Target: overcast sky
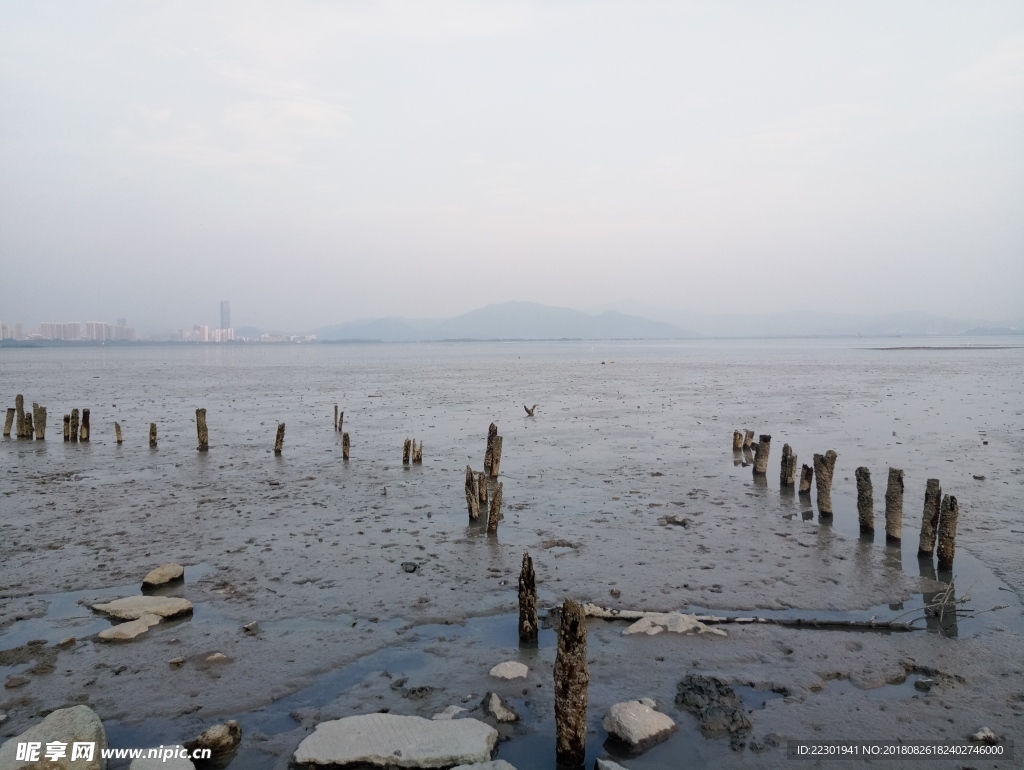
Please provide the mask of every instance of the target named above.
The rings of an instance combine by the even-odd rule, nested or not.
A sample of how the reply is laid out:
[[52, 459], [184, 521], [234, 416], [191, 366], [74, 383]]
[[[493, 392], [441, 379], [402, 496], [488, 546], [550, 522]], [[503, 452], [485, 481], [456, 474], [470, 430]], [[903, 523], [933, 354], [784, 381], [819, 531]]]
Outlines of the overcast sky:
[[0, 318], [6, 321], [107, 320], [122, 316], [145, 330], [217, 322], [219, 299], [231, 300], [234, 324], [299, 329], [373, 315], [445, 316], [512, 299], [591, 309], [627, 300], [707, 312], [807, 309], [878, 313], [912, 310], [996, 319], [1024, 317], [1024, 3], [1010, 2], [599, 2], [63, 2], [4, 0], [0, 5]]

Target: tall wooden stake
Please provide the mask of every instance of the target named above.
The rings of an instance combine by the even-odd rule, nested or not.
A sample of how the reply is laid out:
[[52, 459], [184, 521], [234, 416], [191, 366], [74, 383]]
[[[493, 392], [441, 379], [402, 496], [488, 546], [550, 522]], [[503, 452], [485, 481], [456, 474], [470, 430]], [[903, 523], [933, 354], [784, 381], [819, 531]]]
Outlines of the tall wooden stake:
[[502, 497], [502, 483], [498, 482], [494, 494], [490, 502], [490, 507], [487, 528], [487, 533], [497, 533], [499, 521], [501, 517]]
[[196, 408], [196, 420], [198, 440], [197, 450], [203, 452], [208, 451], [209, 446], [208, 441], [208, 430], [206, 420], [206, 408]]
[[157, 448], [157, 426], [155, 422], [150, 424], [149, 435], [149, 446], [152, 448]]
[[469, 517], [470, 521], [476, 521], [480, 516], [479, 495], [476, 484], [476, 478], [470, 466], [466, 465], [465, 492]]
[[350, 443], [349, 434], [347, 433], [343, 433], [342, 444], [343, 460], [348, 462], [350, 453]]
[[122, 431], [121, 427], [119, 423], [115, 421], [114, 425], [116, 442], [118, 445], [122, 445]]
[[940, 514], [942, 494], [940, 480], [936, 479], [927, 479], [918, 553], [919, 558], [932, 558], [934, 552], [936, 537]]
[[782, 450], [782, 455], [780, 471], [780, 488], [792, 487], [795, 485], [795, 481], [797, 466], [797, 457], [793, 452], [791, 446], [787, 443], [785, 443]]
[[942, 501], [939, 521], [938, 540], [938, 569], [942, 571], [948, 571], [952, 569], [955, 552], [955, 543], [959, 513], [958, 503], [956, 497], [949, 495], [944, 495]]
[[828, 450], [825, 455], [815, 454], [813, 458], [817, 489], [819, 516], [832, 516], [831, 487], [835, 463], [838, 456], [834, 450]]
[[90, 409], [84, 408], [82, 411], [82, 417], [80, 431], [80, 442], [90, 442]]
[[855, 474], [857, 489], [857, 501], [859, 525], [861, 533], [874, 533], [873, 489], [869, 469], [863, 466], [856, 469]]
[[566, 599], [562, 606], [556, 658], [554, 669], [556, 737], [556, 764], [561, 768], [577, 768], [583, 766], [585, 759], [589, 674], [587, 663], [587, 631], [583, 606], [571, 599]]
[[539, 630], [537, 607], [536, 579], [532, 560], [528, 553], [524, 553], [518, 587], [519, 611], [519, 638], [521, 643], [532, 643], [537, 641]]
[[16, 408], [7, 408], [3, 432], [3, 437], [8, 438], [10, 437], [16, 414]]
[[770, 449], [771, 436], [766, 434], [762, 434], [755, 452], [755, 456], [753, 473], [759, 475], [766, 475], [768, 464], [768, 460]]
[[902, 521], [904, 486], [904, 474], [902, 470], [889, 467], [888, 484], [885, 496], [886, 505], [885, 509], [886, 529], [886, 542], [900, 542], [902, 535]]
[[278, 423], [274, 448], [274, 455], [281, 455], [283, 450], [283, 445], [285, 434], [285, 422]]

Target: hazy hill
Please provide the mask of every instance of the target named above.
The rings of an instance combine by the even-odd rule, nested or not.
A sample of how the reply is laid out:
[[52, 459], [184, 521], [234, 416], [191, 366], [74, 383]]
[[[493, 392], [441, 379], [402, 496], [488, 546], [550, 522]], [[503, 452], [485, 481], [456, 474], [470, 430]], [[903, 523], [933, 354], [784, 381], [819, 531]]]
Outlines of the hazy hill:
[[684, 330], [673, 324], [614, 311], [591, 314], [570, 309], [525, 302], [510, 302], [487, 306], [453, 318], [432, 320], [395, 318], [367, 319], [323, 327], [314, 331], [321, 340], [358, 340], [413, 341], [461, 339], [672, 339], [698, 336]]

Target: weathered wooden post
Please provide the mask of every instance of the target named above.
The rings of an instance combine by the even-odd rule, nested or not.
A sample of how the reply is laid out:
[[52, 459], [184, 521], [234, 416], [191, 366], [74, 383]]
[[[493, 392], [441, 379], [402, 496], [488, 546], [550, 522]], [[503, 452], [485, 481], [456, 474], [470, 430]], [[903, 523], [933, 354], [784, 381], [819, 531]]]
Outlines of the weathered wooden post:
[[23, 438], [32, 439], [34, 434], [33, 416], [30, 412], [26, 412], [23, 419], [24, 429], [24, 434]]
[[481, 505], [486, 506], [488, 503], [488, 482], [484, 472], [480, 472], [478, 475], [478, 485], [479, 501]]
[[418, 446], [416, 440], [413, 440], [412, 455], [412, 460], [413, 464], [422, 464], [423, 458], [423, 441], [419, 440]]
[[344, 415], [344, 411], [340, 411], [338, 416], [337, 429], [340, 432], [344, 433], [343, 429]]
[[815, 454], [813, 458], [818, 500], [819, 516], [832, 516], [831, 489], [833, 473], [836, 460], [838, 456], [834, 450], [828, 450], [825, 455]]
[[79, 411], [77, 408], [73, 408], [71, 413], [70, 424], [70, 439], [72, 443], [77, 443], [79, 439]]
[[583, 606], [571, 599], [566, 599], [562, 605], [556, 659], [554, 667], [556, 738], [556, 764], [561, 768], [578, 768], [583, 766], [585, 759], [589, 676], [587, 662], [587, 633]]
[[734, 431], [733, 436], [733, 442], [732, 447], [733, 451], [740, 451], [743, 446], [743, 434], [739, 431]]
[[804, 463], [801, 468], [801, 475], [798, 492], [802, 495], [810, 493], [814, 472], [812, 467]]
[[502, 495], [502, 483], [498, 482], [494, 494], [490, 502], [490, 507], [487, 528], [487, 533], [497, 533], [499, 521], [501, 517]]
[[944, 495], [941, 504], [938, 532], [938, 570], [943, 571], [948, 571], [952, 569], [955, 552], [955, 543], [959, 512], [957, 498], [951, 495]]
[[25, 430], [25, 423], [24, 419], [25, 415], [24, 408], [24, 398], [22, 394], [16, 394], [16, 424], [15, 429], [17, 438], [24, 438]]
[[197, 450], [203, 452], [208, 451], [208, 430], [206, 420], [206, 408], [196, 408], [196, 420], [198, 440]]
[[149, 431], [149, 444], [151, 448], [157, 448], [157, 427], [156, 423], [151, 423]]
[[35, 431], [37, 440], [45, 440], [45, 435], [47, 420], [47, 408], [39, 406], [37, 403], [33, 403], [33, 410]]
[[494, 438], [492, 449], [492, 453], [491, 474], [492, 478], [498, 478], [500, 471], [500, 466], [502, 453], [503, 437], [497, 434]]
[[63, 418], [63, 438], [65, 442], [70, 442], [70, 430], [71, 414], [65, 414]]
[[936, 479], [927, 479], [919, 546], [918, 557], [931, 559], [934, 553], [935, 543], [940, 514], [942, 494], [940, 480]]
[[766, 475], [768, 464], [768, 460], [770, 449], [771, 436], [763, 433], [760, 437], [755, 454], [754, 468], [753, 473], [759, 475]]
[[403, 451], [403, 465], [407, 466], [410, 464], [411, 454], [411, 442], [409, 438], [406, 438], [404, 442]]
[[347, 433], [343, 433], [342, 440], [342, 446], [343, 460], [348, 462], [350, 453], [350, 443], [349, 434]]
[[780, 471], [780, 488], [793, 487], [795, 484], [795, 479], [797, 467], [797, 457], [793, 452], [791, 446], [787, 443], [785, 443], [782, 450], [782, 455]]
[[338, 420], [339, 412], [338, 406], [336, 403], [334, 406], [334, 427], [335, 431], [339, 430]]
[[753, 441], [755, 433], [753, 430], [745, 430], [742, 447], [745, 449], [750, 447]]
[[855, 474], [857, 489], [857, 502], [860, 531], [864, 533], [874, 533], [873, 489], [869, 469], [863, 466], [856, 469]]
[[16, 408], [7, 408], [5, 422], [3, 432], [3, 437], [8, 438], [10, 437], [16, 414]]
[[539, 625], [537, 607], [536, 579], [532, 560], [528, 553], [524, 552], [518, 586], [519, 612], [519, 638], [521, 643], [534, 643], [538, 641]]
[[80, 442], [90, 442], [90, 411], [87, 407], [82, 410], [82, 417], [80, 431]]
[[121, 427], [119, 423], [115, 421], [114, 426], [116, 443], [120, 446], [122, 443], [122, 431]]
[[491, 472], [493, 451], [493, 442], [497, 434], [497, 425], [493, 422], [489, 425], [484, 462], [484, 473], [489, 477], [493, 476]]
[[283, 422], [278, 423], [276, 434], [274, 449], [274, 455], [281, 455], [282, 453], [285, 434], [285, 423]]
[[902, 534], [902, 521], [904, 486], [904, 470], [889, 467], [888, 482], [885, 499], [886, 538], [887, 542], [900, 542]]
[[479, 493], [476, 486], [476, 477], [469, 465], [466, 466], [465, 487], [465, 492], [469, 517], [470, 521], [476, 521], [479, 517], [480, 513], [479, 500]]

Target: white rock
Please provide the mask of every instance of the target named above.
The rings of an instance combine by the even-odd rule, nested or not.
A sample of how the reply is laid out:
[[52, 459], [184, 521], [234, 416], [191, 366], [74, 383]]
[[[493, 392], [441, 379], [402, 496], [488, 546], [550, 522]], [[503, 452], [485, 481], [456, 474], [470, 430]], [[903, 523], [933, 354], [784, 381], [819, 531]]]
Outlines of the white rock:
[[[4, 770], [33, 770], [44, 767], [48, 770], [102, 770], [107, 762], [101, 758], [101, 751], [107, 748], [106, 736], [102, 723], [96, 713], [87, 706], [81, 705], [54, 711], [38, 724], [19, 735], [8, 740], [0, 748], [0, 767]], [[20, 761], [16, 759], [18, 743], [39, 742], [45, 747], [46, 742], [61, 742], [69, 745], [75, 742], [91, 742], [96, 744], [92, 761], [77, 759], [72, 763], [69, 750], [65, 758], [52, 761], [45, 760], [45, 754], [41, 754], [40, 761]]]
[[516, 770], [516, 768], [505, 760], [493, 760], [487, 762], [459, 765], [451, 769], [453, 770]]
[[138, 619], [118, 624], [99, 632], [98, 638], [104, 641], [130, 641], [146, 633], [153, 626], [157, 625], [162, 621], [159, 616], [152, 614], [144, 614]]
[[229, 662], [230, 659], [227, 656], [220, 652], [216, 652], [204, 658], [207, 663], [224, 663]]
[[528, 674], [529, 670], [527, 666], [519, 662], [513, 661], [507, 661], [493, 667], [488, 674], [494, 677], [507, 680], [519, 678], [525, 678]]
[[443, 710], [443, 711], [433, 715], [431, 720], [450, 720], [461, 713], [466, 712], [466, 709], [455, 705], [450, 705]]
[[443, 720], [435, 721], [413, 716], [375, 713], [349, 717], [322, 723], [300, 743], [293, 756], [293, 762], [298, 765], [348, 766], [359, 763], [388, 768], [443, 768], [455, 765], [490, 761], [499, 736], [495, 729], [476, 719]]
[[[131, 770], [195, 770], [195, 766], [190, 760], [181, 758], [160, 759], [155, 758], [153, 759], [134, 759], [128, 769]], [[168, 746], [164, 749], [181, 749], [181, 746]]]
[[596, 759], [595, 770], [628, 770], [625, 767], [613, 761], [605, 759]]
[[497, 721], [501, 723], [508, 723], [517, 721], [519, 717], [515, 712], [505, 706], [502, 702], [499, 696], [495, 693], [491, 693], [487, 697], [485, 701], [487, 712], [494, 716]]
[[147, 614], [157, 615], [164, 619], [177, 617], [191, 613], [193, 609], [192, 603], [184, 598], [152, 596], [133, 596], [115, 600], [111, 602], [92, 605], [92, 609], [106, 614], [121, 620], [135, 620]]
[[603, 723], [604, 729], [610, 734], [633, 747], [641, 745], [649, 746], [667, 738], [676, 728], [674, 721], [666, 715], [656, 711], [638, 701], [628, 701], [612, 705]]
[[996, 745], [999, 741], [998, 737], [989, 727], [982, 727], [979, 731], [971, 735], [971, 740], [977, 742], [990, 745]]
[[652, 613], [641, 618], [624, 630], [623, 635], [642, 633], [649, 635], [658, 634], [665, 630], [676, 633], [709, 633], [722, 636], [728, 636], [724, 630], [706, 625], [697, 620], [695, 615], [673, 612], [668, 613]]
[[184, 575], [184, 567], [177, 564], [165, 564], [150, 571], [145, 577], [143, 581], [143, 588], [155, 588], [177, 580], [183, 579]]

